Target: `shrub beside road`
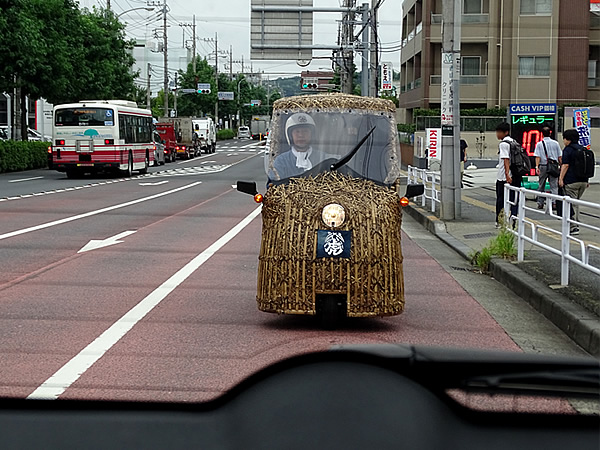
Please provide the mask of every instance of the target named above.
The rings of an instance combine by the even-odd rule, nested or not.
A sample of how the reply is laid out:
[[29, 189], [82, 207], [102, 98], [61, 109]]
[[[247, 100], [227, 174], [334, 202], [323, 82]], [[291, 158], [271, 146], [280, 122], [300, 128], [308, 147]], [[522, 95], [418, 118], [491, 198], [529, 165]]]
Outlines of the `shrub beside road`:
[[32, 141], [27, 142], [23, 141], [10, 141], [0, 141], [0, 173], [24, 170], [43, 168], [47, 167], [48, 163], [48, 156], [47, 149], [50, 144], [46, 142]]

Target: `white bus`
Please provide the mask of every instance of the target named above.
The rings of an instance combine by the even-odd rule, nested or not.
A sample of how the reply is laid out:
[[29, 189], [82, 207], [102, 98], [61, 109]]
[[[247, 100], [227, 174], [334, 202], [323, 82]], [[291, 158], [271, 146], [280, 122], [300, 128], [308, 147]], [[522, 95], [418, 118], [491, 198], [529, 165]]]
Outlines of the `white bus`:
[[122, 173], [127, 176], [131, 176], [134, 170], [142, 174], [147, 172], [149, 166], [154, 160], [154, 146], [152, 136], [153, 128], [151, 110], [138, 108], [136, 103], [122, 100], [92, 100], [77, 103], [56, 105], [53, 111], [52, 160], [54, 169], [66, 173], [69, 178], [86, 173], [108, 170]]

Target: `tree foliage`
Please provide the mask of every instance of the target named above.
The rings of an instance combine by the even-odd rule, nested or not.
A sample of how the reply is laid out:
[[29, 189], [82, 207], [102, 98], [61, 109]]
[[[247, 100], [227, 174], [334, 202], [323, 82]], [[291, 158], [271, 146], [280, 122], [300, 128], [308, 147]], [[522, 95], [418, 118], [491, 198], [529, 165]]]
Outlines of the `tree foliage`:
[[130, 71], [134, 61], [131, 54], [132, 42], [126, 40], [123, 25], [112, 12], [103, 9], [81, 10], [76, 0], [5, 0], [0, 4], [0, 89], [7, 91], [16, 88], [32, 99], [44, 98], [54, 104], [88, 99], [133, 98], [135, 74]]

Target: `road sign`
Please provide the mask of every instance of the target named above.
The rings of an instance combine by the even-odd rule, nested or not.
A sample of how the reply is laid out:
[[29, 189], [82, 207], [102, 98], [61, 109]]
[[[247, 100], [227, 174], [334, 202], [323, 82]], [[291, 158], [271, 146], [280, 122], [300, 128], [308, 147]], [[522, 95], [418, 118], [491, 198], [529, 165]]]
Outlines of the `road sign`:
[[232, 92], [218, 92], [218, 100], [226, 100], [230, 101], [234, 100], [234, 93]]
[[[313, 8], [313, 0], [251, 0], [251, 60], [312, 60], [313, 28], [313, 12], [302, 8]], [[260, 9], [271, 7], [283, 7], [278, 11]]]
[[261, 100], [251, 100], [251, 106], [260, 106], [262, 104]]
[[181, 93], [186, 94], [196, 93], [198, 91], [195, 89], [191, 89], [185, 88], [180, 90]]

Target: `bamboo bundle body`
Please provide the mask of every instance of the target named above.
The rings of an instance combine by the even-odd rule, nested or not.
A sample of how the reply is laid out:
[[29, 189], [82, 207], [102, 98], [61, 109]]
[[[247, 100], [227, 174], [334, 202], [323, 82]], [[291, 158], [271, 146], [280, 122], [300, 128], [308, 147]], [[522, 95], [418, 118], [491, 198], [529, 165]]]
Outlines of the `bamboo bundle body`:
[[[319, 294], [344, 294], [347, 300], [347, 315], [353, 317], [397, 315], [403, 311], [404, 303], [401, 240], [401, 209], [396, 191], [369, 181], [330, 172], [311, 178], [292, 179], [288, 184], [270, 187], [264, 197], [262, 213], [263, 222], [262, 239], [259, 260], [257, 300], [259, 309], [270, 312], [292, 314], [315, 314], [315, 297]], [[333, 230], [322, 222], [321, 213], [324, 205], [336, 202], [345, 208], [346, 221], [336, 230], [352, 230], [350, 258], [317, 258], [317, 230]]]

